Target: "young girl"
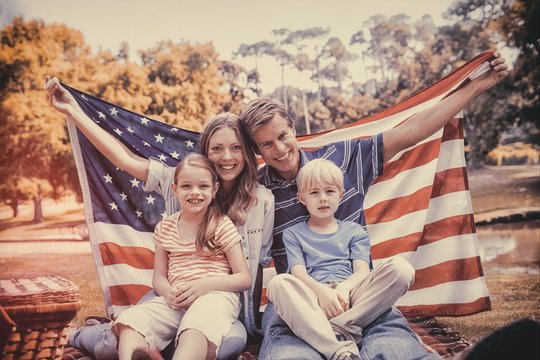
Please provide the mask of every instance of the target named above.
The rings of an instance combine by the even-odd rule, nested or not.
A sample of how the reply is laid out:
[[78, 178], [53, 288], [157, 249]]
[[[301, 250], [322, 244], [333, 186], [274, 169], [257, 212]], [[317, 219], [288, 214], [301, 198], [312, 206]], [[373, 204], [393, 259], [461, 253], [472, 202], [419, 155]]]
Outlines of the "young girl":
[[175, 170], [175, 181], [172, 187], [181, 206], [182, 210], [166, 218], [157, 225], [154, 234], [156, 248], [154, 265], [153, 288], [159, 296], [149, 301], [132, 307], [120, 314], [113, 325], [113, 329], [119, 336], [119, 360], [130, 359], [135, 348], [147, 346], [162, 351], [172, 339], [176, 338], [179, 350], [174, 354], [177, 359], [215, 359], [221, 342], [238, 316], [241, 307], [238, 293], [249, 288], [251, 281], [247, 265], [240, 246], [241, 238], [230, 219], [222, 213], [215, 199], [219, 186], [217, 174], [212, 163], [202, 155], [191, 153], [184, 158]]

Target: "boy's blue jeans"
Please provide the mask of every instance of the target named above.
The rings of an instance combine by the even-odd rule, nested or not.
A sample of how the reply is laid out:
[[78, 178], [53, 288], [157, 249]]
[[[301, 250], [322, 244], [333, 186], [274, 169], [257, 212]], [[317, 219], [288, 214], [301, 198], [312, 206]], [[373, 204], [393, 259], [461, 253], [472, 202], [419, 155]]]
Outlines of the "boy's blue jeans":
[[[388, 359], [396, 360], [431, 359], [442, 359], [439, 355], [428, 353], [420, 343], [415, 333], [411, 330], [407, 321], [396, 308], [392, 308], [383, 314], [364, 329], [360, 355], [363, 360]], [[264, 336], [259, 355], [259, 360], [290, 360], [293, 353], [295, 360], [324, 360], [324, 357], [302, 340], [295, 336], [286, 324], [275, 311], [272, 303], [268, 303], [262, 319], [262, 328]]]

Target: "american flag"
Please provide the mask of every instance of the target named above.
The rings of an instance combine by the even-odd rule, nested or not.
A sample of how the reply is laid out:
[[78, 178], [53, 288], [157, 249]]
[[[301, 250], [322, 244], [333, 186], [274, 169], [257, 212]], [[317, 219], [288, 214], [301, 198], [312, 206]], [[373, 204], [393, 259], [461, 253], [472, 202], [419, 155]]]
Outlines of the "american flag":
[[[386, 164], [383, 175], [370, 187], [365, 202], [365, 213], [372, 244], [373, 262], [398, 254], [408, 260], [416, 270], [416, 280], [410, 291], [399, 300], [397, 304], [404, 313], [412, 315], [465, 315], [491, 309], [480, 260], [464, 157], [463, 120], [461, 112], [445, 127], [429, 138], [398, 154]], [[106, 160], [69, 121], [70, 135], [82, 188], [89, 235], [108, 314], [113, 317], [134, 303], [151, 288], [153, 257], [152, 231], [155, 225], [166, 215], [162, 198], [154, 193], [144, 193], [142, 183]], [[195, 151], [199, 134], [171, 126], [134, 113], [67, 86], [88, 116], [140, 156], [156, 158], [172, 167], [189, 151]], [[297, 137], [301, 147], [306, 149], [315, 148], [336, 141], [373, 135], [396, 126], [415, 113], [433, 105], [471, 79], [488, 70], [492, 52], [484, 52], [438, 82], [409, 98], [379, 113], [331, 131]], [[263, 284], [267, 284], [276, 271], [265, 269]]]

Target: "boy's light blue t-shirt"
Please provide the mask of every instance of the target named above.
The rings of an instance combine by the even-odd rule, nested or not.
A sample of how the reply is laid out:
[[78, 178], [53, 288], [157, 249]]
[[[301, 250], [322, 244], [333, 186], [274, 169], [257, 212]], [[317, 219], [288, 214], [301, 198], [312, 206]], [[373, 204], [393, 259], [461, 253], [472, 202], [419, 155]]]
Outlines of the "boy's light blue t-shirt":
[[370, 255], [370, 241], [367, 232], [357, 223], [350, 221], [338, 221], [338, 228], [336, 232], [331, 234], [321, 234], [311, 230], [306, 221], [298, 223], [284, 230], [283, 235], [283, 241], [286, 249], [289, 273], [292, 266], [300, 264], [305, 266], [309, 275], [315, 280], [322, 283], [333, 281], [340, 282], [351, 276], [353, 272], [352, 260], [363, 260], [369, 263]]

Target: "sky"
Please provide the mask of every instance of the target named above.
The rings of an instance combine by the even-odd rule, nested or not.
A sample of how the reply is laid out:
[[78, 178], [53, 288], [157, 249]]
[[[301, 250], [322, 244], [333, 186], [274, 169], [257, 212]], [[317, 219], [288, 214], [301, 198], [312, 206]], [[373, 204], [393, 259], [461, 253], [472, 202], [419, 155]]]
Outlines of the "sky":
[[[5, 26], [15, 16], [23, 16], [26, 21], [36, 17], [47, 23], [63, 23], [82, 32], [86, 42], [96, 50], [100, 47], [116, 53], [123, 40], [129, 43], [131, 53], [135, 55], [137, 50], [153, 48], [160, 40], [188, 40], [194, 43], [212, 42], [222, 59], [230, 60], [234, 51], [243, 43], [251, 44], [263, 40], [272, 40], [271, 30], [281, 28], [297, 30], [318, 26], [331, 28], [330, 35], [339, 37], [347, 45], [352, 34], [363, 28], [361, 24], [372, 15], [379, 14], [390, 16], [402, 13], [409, 15], [412, 20], [418, 20], [425, 14], [431, 15], [436, 25], [440, 26], [447, 23], [441, 15], [452, 4], [451, 0], [248, 0], [0, 0], [0, 27]], [[280, 86], [281, 75], [275, 61], [268, 59], [260, 65], [264, 91]], [[254, 67], [254, 59], [235, 59], [248, 69]], [[364, 72], [352, 69], [353, 76], [361, 77]], [[295, 82], [303, 80], [290, 78]], [[359, 82], [365, 79], [355, 78]]]

